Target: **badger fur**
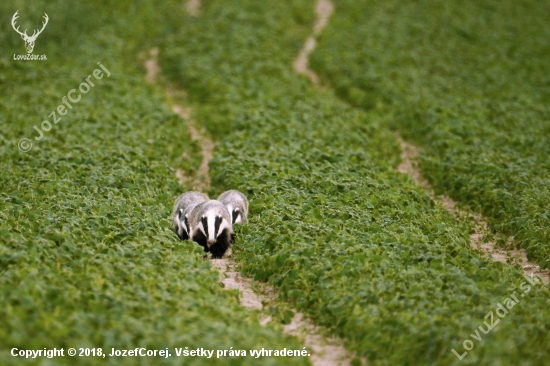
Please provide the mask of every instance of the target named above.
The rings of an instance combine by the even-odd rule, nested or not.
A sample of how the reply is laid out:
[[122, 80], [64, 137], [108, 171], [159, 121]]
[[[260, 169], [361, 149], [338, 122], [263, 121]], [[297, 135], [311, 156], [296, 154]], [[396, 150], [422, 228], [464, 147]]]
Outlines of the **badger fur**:
[[208, 196], [199, 192], [192, 191], [182, 194], [176, 201], [174, 207], [173, 214], [174, 230], [178, 236], [181, 240], [185, 240], [189, 239], [190, 235], [190, 225], [189, 227], [188, 217], [192, 209], [198, 204], [205, 201], [209, 200]]
[[246, 197], [240, 192], [236, 190], [228, 190], [221, 195], [218, 199], [222, 204], [226, 206], [231, 215], [232, 220], [232, 224], [242, 224], [246, 223], [247, 219], [248, 209], [248, 202]]
[[231, 217], [228, 210], [223, 204], [216, 200], [210, 200], [198, 204], [192, 210], [189, 216], [189, 221], [191, 229], [191, 239], [204, 247], [205, 252], [211, 252], [213, 258], [221, 258], [226, 251], [231, 247], [232, 241], [232, 224]]

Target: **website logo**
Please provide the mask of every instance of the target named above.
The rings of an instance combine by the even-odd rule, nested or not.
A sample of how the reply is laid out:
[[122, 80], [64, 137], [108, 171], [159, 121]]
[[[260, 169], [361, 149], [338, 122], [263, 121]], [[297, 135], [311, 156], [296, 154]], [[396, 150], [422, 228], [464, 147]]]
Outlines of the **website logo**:
[[49, 19], [48, 15], [46, 14], [43, 16], [44, 20], [42, 24], [42, 28], [40, 30], [36, 29], [34, 30], [32, 35], [30, 37], [27, 33], [27, 30], [21, 32], [16, 24], [17, 19], [19, 16], [17, 10], [12, 19], [11, 24], [14, 30], [21, 36], [25, 43], [25, 47], [28, 55], [14, 55], [14, 60], [22, 59], [23, 60], [46, 60], [46, 55], [32, 55], [36, 40], [45, 28], [48, 23]]

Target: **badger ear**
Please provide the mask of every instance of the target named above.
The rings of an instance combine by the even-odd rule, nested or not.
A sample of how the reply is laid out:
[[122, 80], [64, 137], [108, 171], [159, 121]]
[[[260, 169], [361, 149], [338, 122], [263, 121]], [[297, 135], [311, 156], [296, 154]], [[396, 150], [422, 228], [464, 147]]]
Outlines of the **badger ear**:
[[178, 218], [181, 220], [183, 220], [183, 209], [179, 209], [178, 214]]

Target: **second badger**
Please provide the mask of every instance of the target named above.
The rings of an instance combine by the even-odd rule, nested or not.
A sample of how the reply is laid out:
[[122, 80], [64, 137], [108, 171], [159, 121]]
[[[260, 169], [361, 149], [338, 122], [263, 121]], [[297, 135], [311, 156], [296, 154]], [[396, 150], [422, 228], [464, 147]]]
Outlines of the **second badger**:
[[230, 213], [232, 220], [232, 224], [245, 224], [247, 220], [248, 212], [248, 201], [246, 197], [240, 192], [236, 190], [229, 190], [220, 195], [218, 199], [221, 203], [225, 205]]
[[211, 252], [213, 258], [221, 258], [226, 251], [231, 247], [232, 241], [232, 235], [233, 231], [231, 215], [225, 206], [220, 202], [216, 200], [210, 200], [198, 204], [194, 207], [189, 215], [189, 222], [191, 229], [190, 237], [194, 241], [204, 247], [205, 252]]
[[191, 229], [189, 223], [189, 215], [193, 208], [198, 204], [209, 200], [208, 196], [199, 192], [193, 191], [182, 194], [176, 201], [174, 207], [173, 214], [174, 230], [181, 240], [186, 240], [190, 238]]

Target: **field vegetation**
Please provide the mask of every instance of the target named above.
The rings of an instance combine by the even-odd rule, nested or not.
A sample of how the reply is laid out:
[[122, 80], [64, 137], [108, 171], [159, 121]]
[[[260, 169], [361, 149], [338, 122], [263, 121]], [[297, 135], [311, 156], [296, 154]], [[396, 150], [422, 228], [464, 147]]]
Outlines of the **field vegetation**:
[[[16, 62], [4, 55], [0, 60], [0, 139], [0, 198], [0, 363], [21, 364], [9, 355], [10, 348], [97, 347], [126, 349], [180, 347], [216, 349], [302, 349], [299, 339], [283, 335], [281, 323], [289, 322], [292, 307], [346, 340], [346, 346], [375, 365], [545, 365], [549, 344], [550, 294], [543, 286], [532, 287], [490, 333], [471, 339], [488, 314], [526, 282], [520, 267], [494, 262], [470, 247], [471, 223], [453, 217], [409, 177], [397, 171], [400, 152], [394, 130], [425, 147], [421, 169], [438, 190], [483, 211], [501, 233], [512, 234], [543, 264], [548, 225], [545, 219], [548, 162], [543, 159], [546, 112], [543, 37], [545, 4], [534, 2], [538, 10], [525, 10], [521, 3], [430, 2], [337, 1], [334, 15], [311, 62], [329, 88], [320, 89], [292, 71], [292, 64], [314, 24], [314, 1], [204, 1], [199, 18], [186, 15], [181, 2], [123, 1], [112, 4], [59, 0], [20, 7], [20, 13], [37, 20], [46, 8], [52, 22], [38, 40], [35, 52], [48, 54], [48, 62]], [[187, 91], [197, 124], [204, 125], [216, 142], [215, 157], [210, 166], [213, 196], [227, 189], [241, 189], [250, 199], [249, 223], [238, 229], [233, 255], [241, 271], [257, 280], [275, 286], [280, 303], [270, 308], [275, 321], [261, 328], [258, 313], [239, 307], [236, 291], [225, 291], [197, 244], [179, 241], [171, 229], [169, 214], [175, 197], [189, 187], [178, 186], [174, 173], [178, 168], [193, 176], [200, 161], [199, 147], [190, 140], [186, 122], [170, 111], [163, 89], [146, 83], [138, 54], [158, 46], [163, 77]], [[62, 97], [96, 69], [100, 61], [112, 74], [101, 80], [39, 141], [34, 130], [60, 103]], [[208, 359], [175, 357], [164, 360], [109, 359], [110, 364], [245, 365], [309, 364], [307, 358], [240, 358]], [[0, 29], [0, 40], [8, 55], [24, 52], [22, 40], [6, 27]], [[462, 353], [465, 339], [473, 340], [474, 347], [461, 362], [450, 350]], [[25, 136], [35, 144], [28, 153], [18, 150], [18, 141]], [[511, 55], [518, 68], [489, 53], [488, 49]], [[511, 20], [517, 11], [529, 11], [534, 21]], [[104, 360], [81, 358], [79, 364], [106, 364]], [[18, 9], [2, 2], [1, 13], [12, 14]], [[54, 362], [71, 364], [72, 358], [58, 358]], [[521, 29], [525, 42], [514, 31]]]
[[503, 235], [498, 238], [501, 245], [507, 245], [507, 236], [514, 236], [516, 245], [526, 249], [529, 259], [536, 261], [544, 268], [550, 268], [550, 142], [550, 108], [547, 101], [550, 96], [549, 26], [550, 4], [538, 1], [400, 1], [344, 0], [336, 2], [336, 11], [311, 58], [312, 65], [342, 98], [374, 115], [380, 115], [388, 125], [424, 148], [421, 165], [424, 174], [438, 193], [445, 193], [485, 215], [494, 231]]
[[[516, 289], [524, 279], [519, 268], [492, 262], [469, 248], [470, 224], [457, 222], [439, 205], [435, 205], [413, 181], [395, 170], [399, 160], [398, 146], [384, 116], [350, 106], [331, 91], [319, 91], [306, 78], [293, 74], [291, 64], [312, 26], [314, 2], [294, 1], [286, 3], [243, 1], [236, 3], [209, 1], [198, 20], [184, 22], [179, 33], [164, 42], [161, 64], [171, 78], [189, 90], [199, 119], [219, 141], [211, 170], [216, 191], [239, 186], [252, 198], [250, 222], [240, 233], [236, 248], [236, 259], [246, 273], [276, 286], [283, 298], [347, 340], [350, 348], [367, 357], [372, 364], [543, 364], [545, 355], [541, 350], [549, 344], [548, 329], [541, 320], [546, 316], [550, 298], [545, 290], [536, 290], [482, 342], [475, 344], [475, 350], [460, 362], [452, 353], [482, 322], [486, 314]], [[347, 21], [354, 24], [355, 18], [348, 14]]]
[[[4, 52], [0, 64], [0, 108], [1, 112], [0, 183], [0, 365], [45, 364], [46, 359], [25, 360], [10, 356], [11, 347], [26, 349], [63, 348], [102, 347], [104, 351], [142, 347], [157, 349], [180, 347], [215, 349], [302, 349], [303, 345], [272, 326], [260, 327], [256, 314], [245, 310], [239, 305], [236, 291], [227, 291], [218, 285], [218, 277], [198, 246], [190, 242], [180, 242], [171, 230], [169, 217], [174, 198], [188, 187], [179, 187], [174, 174], [177, 167], [192, 175], [200, 160], [198, 146], [191, 142], [185, 121], [170, 111], [162, 91], [148, 85], [137, 56], [159, 37], [165, 37], [180, 24], [183, 10], [176, 14], [179, 3], [167, 2], [160, 6], [152, 1], [124, 2], [98, 8], [94, 3], [59, 1], [53, 3], [39, 2], [19, 8], [23, 28], [29, 27], [22, 18], [40, 20], [45, 10], [51, 22], [37, 40], [34, 53], [47, 53], [48, 61], [12, 61], [8, 55], [25, 53], [23, 42], [10, 27], [2, 27], [0, 34]], [[94, 364], [127, 365], [163, 364], [276, 365], [278, 358], [179, 358], [174, 355], [167, 359], [68, 357], [47, 360], [56, 364]], [[98, 66], [100, 61], [112, 74], [100, 80], [91, 79], [96, 85], [55, 124], [37, 141], [34, 125], [40, 127], [70, 89], [77, 88]], [[35, 145], [28, 153], [18, 150], [18, 140], [28, 137]], [[286, 358], [285, 364], [308, 365], [307, 358]], [[18, 9], [3, 1], [1, 14], [12, 14]], [[191, 158], [181, 158], [184, 152]]]

